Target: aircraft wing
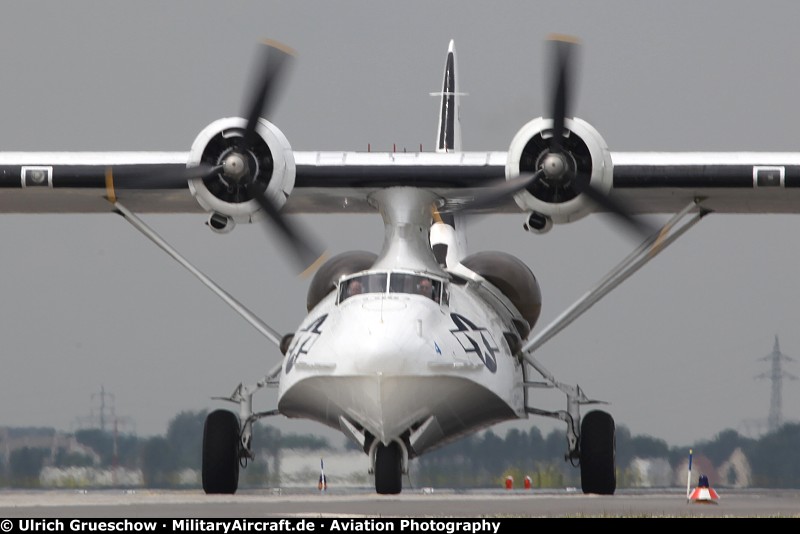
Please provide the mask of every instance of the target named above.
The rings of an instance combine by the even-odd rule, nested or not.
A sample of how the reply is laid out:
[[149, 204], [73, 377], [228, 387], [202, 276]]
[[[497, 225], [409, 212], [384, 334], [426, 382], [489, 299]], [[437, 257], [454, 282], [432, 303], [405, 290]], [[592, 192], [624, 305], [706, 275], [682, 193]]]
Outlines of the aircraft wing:
[[[70, 152], [46, 153], [27, 152], [23, 153], [0, 153], [0, 213], [88, 213], [113, 211], [109, 199], [120, 201], [134, 212], [187, 213], [208, 211], [195, 199], [184, 172], [193, 165], [190, 152]], [[289, 186], [284, 211], [288, 213], [348, 213], [374, 211], [367, 201], [368, 194], [382, 188], [402, 185], [432, 188], [446, 195], [468, 187], [478, 188], [504, 178], [504, 152], [473, 153], [388, 153], [337, 152], [294, 152], [294, 184]], [[231, 205], [248, 201], [243, 199], [224, 199]], [[509, 202], [499, 210], [511, 210], [514, 202]]]
[[654, 152], [626, 153], [612, 153], [613, 167], [613, 184], [609, 195], [626, 202], [634, 213], [675, 213], [694, 199], [701, 199], [703, 207], [719, 213], [796, 213], [800, 211], [800, 153], [757, 153], [753, 152], [721, 153], [688, 152], [684, 153], [658, 153]]
[[[188, 153], [170, 152], [110, 152], [106, 153], [74, 152], [38, 153], [34, 152], [18, 153], [0, 153], [0, 213], [80, 213], [111, 212], [113, 207], [109, 200], [124, 199], [131, 209], [146, 212], [202, 212], [201, 208], [190, 193], [187, 179], [179, 179], [188, 162]], [[177, 179], [169, 178], [174, 173]]]
[[[120, 201], [136, 213], [201, 213], [210, 210], [199, 202], [184, 173], [194, 165], [191, 152], [111, 152], [11, 153], [0, 153], [0, 213], [88, 213], [113, 211], [109, 198]], [[674, 213], [694, 199], [702, 199], [703, 207], [720, 213], [792, 213], [800, 211], [800, 153], [609, 152], [609, 166], [603, 169], [599, 183], [607, 182], [606, 194], [625, 203], [632, 213]], [[354, 213], [374, 211], [367, 201], [369, 193], [382, 188], [396, 186], [424, 187], [437, 191], [445, 198], [480, 195], [480, 190], [520, 171], [508, 166], [508, 152], [392, 153], [352, 152], [295, 152], [290, 153], [294, 160], [294, 183], [285, 189], [284, 213]], [[570, 210], [569, 201], [540, 200], [525, 191], [481, 211], [503, 213], [537, 210], [559, 219]], [[605, 211], [603, 207], [594, 205], [585, 211]], [[224, 206], [236, 204], [236, 199], [228, 199]], [[568, 215], [557, 222], [576, 220]]]

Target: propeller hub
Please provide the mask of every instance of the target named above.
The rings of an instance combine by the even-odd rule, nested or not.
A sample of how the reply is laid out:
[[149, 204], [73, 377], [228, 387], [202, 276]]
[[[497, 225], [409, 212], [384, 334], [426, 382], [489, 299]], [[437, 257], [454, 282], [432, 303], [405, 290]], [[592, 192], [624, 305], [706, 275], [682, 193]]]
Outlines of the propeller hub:
[[556, 180], [562, 178], [566, 173], [568, 169], [568, 165], [566, 160], [562, 154], [553, 153], [549, 153], [544, 158], [542, 162], [542, 169], [546, 177], [552, 180]]
[[243, 155], [237, 152], [233, 152], [226, 156], [223, 162], [223, 171], [225, 176], [238, 183], [248, 172], [248, 167], [246, 159]]

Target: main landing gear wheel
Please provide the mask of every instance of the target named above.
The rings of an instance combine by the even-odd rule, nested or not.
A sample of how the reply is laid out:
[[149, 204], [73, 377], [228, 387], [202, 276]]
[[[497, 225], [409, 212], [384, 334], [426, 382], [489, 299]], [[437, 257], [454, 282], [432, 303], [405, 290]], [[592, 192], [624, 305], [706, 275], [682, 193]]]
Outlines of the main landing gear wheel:
[[401, 493], [402, 487], [402, 452], [398, 443], [392, 442], [387, 446], [380, 444], [377, 446], [374, 471], [375, 475], [375, 486], [377, 494], [397, 494]]
[[238, 488], [239, 470], [239, 444], [240, 426], [238, 418], [234, 413], [226, 410], [216, 410], [208, 415], [205, 422], [203, 438], [202, 463], [202, 480], [203, 488], [206, 494], [234, 494]]
[[592, 411], [584, 416], [581, 424], [580, 447], [580, 462], [582, 490], [586, 494], [591, 493], [605, 495], [610, 495], [614, 494], [616, 487], [615, 458], [615, 424], [613, 419], [608, 413], [601, 411]]

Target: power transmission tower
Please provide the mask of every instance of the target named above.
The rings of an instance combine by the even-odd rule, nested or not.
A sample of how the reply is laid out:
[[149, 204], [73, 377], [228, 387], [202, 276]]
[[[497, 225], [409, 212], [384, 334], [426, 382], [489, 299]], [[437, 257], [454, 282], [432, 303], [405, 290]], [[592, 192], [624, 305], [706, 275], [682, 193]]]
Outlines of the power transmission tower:
[[[101, 385], [100, 394], [95, 393], [91, 395], [93, 402], [96, 397], [100, 398], [99, 425], [100, 430], [104, 433], [106, 432], [106, 421], [107, 413], [110, 413], [112, 419], [115, 418], [115, 396], [105, 392], [104, 386]], [[107, 407], [106, 402], [107, 397], [112, 401], [110, 407]]]
[[784, 377], [794, 381], [798, 378], [782, 369], [782, 362], [792, 362], [796, 360], [780, 352], [778, 337], [776, 333], [774, 347], [772, 353], [764, 357], [759, 359], [759, 361], [771, 361], [771, 367], [770, 372], [758, 375], [754, 378], [761, 379], [770, 379], [772, 384], [771, 390], [770, 409], [768, 419], [768, 432], [771, 433], [776, 431], [783, 423], [782, 408], [782, 384]]
[[[115, 406], [115, 394], [106, 392], [105, 388], [101, 384], [100, 393], [91, 393], [91, 400], [93, 405], [89, 416], [80, 417], [76, 418], [76, 425], [78, 429], [98, 429], [105, 433], [118, 433], [118, 425], [133, 426], [133, 420], [129, 417], [120, 417], [116, 415]], [[99, 411], [95, 413], [96, 400], [99, 400]]]

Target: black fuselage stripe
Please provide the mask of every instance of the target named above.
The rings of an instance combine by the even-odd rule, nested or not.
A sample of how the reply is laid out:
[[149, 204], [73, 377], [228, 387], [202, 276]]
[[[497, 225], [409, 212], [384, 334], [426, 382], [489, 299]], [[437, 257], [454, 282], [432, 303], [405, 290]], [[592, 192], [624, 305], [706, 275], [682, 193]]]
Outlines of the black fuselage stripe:
[[0, 166], [0, 188], [4, 189], [17, 188], [21, 188], [21, 166]]
[[642, 165], [616, 165], [614, 168], [613, 185], [615, 189], [632, 188], [753, 188], [753, 165]]
[[[104, 165], [61, 165], [46, 165], [52, 168], [52, 188], [92, 189], [106, 189], [106, 173], [108, 166]], [[176, 174], [186, 170], [186, 164], [139, 164], [134, 166], [121, 165], [114, 167], [113, 172], [114, 188], [119, 189], [174, 189], [174, 180], [165, 180], [162, 188], [158, 181], [146, 181], [146, 185], [142, 185], [150, 172], [168, 173], [170, 169], [175, 169]], [[0, 188], [21, 188], [22, 165], [0, 165]]]
[[404, 185], [426, 187], [474, 187], [485, 186], [487, 181], [505, 178], [505, 166], [478, 166], [474, 167], [452, 166], [373, 166], [367, 165], [361, 166], [323, 167], [298, 165], [296, 169], [295, 187], [301, 188], [350, 187], [354, 188], [396, 186]]
[[784, 181], [784, 187], [793, 188], [800, 187], [800, 165], [794, 165], [790, 166], [784, 166], [785, 170]]
[[[503, 178], [505, 174], [505, 167], [501, 165], [464, 166], [454, 165], [415, 165], [411, 166], [365, 165], [331, 166], [297, 165], [296, 170], [295, 188], [322, 188], [339, 187], [368, 188], [404, 185], [426, 187], [456, 188], [485, 186], [486, 182]], [[52, 188], [99, 189], [106, 190], [106, 165], [52, 165]], [[121, 166], [114, 167], [113, 180], [115, 189], [175, 189], [174, 180], [165, 180], [164, 187], [159, 187], [159, 180], [146, 180], [149, 168], [163, 173], [172, 167], [179, 171], [186, 169], [184, 164], [159, 164], [150, 166], [138, 166], [135, 170]], [[0, 165], [0, 189], [21, 188], [21, 165]]]
[[[445, 165], [297, 165], [295, 186], [299, 188], [329, 188], [336, 187], [367, 188], [400, 185], [427, 187], [458, 188], [486, 186], [486, 182], [504, 178], [506, 168], [502, 165], [479, 165], [473, 166]], [[753, 188], [753, 165], [615, 165], [612, 186], [617, 189], [674, 188], [694, 189], [703, 188]], [[87, 188], [106, 189], [106, 165], [52, 165], [52, 188]], [[116, 189], [175, 189], [175, 180], [165, 180], [161, 188], [160, 180], [145, 180], [150, 170], [164, 172], [174, 168], [178, 172], [185, 169], [185, 164], [152, 164], [133, 167], [117, 166], [114, 170], [114, 185]], [[14, 189], [21, 187], [22, 165], [0, 165], [0, 189]], [[778, 165], [784, 169], [784, 188], [800, 188], [800, 165]]]

